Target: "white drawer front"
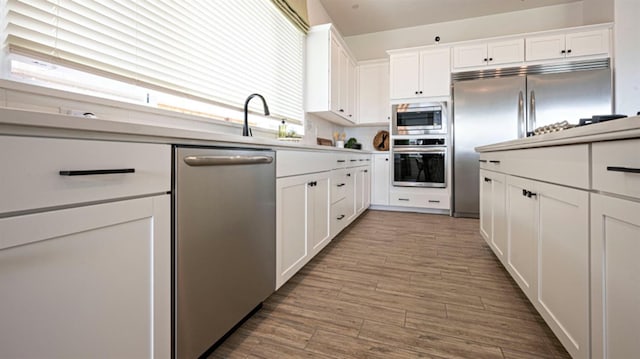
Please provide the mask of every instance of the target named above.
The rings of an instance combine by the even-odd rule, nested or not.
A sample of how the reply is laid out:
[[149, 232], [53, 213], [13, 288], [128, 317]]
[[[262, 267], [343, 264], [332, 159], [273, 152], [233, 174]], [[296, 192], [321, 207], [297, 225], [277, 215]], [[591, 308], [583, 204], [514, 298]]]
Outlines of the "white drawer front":
[[405, 193], [392, 193], [390, 199], [390, 203], [392, 206], [415, 207], [431, 209], [450, 209], [449, 196], [446, 194], [427, 194]]
[[330, 190], [331, 194], [331, 203], [334, 203], [344, 198], [345, 198], [348, 185], [346, 174], [346, 170], [342, 169], [340, 170], [333, 170], [332, 173], [331, 184], [330, 182], [331, 188]]
[[330, 212], [330, 236], [333, 237], [338, 234], [341, 230], [345, 228], [348, 223], [347, 202], [345, 199], [343, 199], [331, 205]]
[[594, 143], [592, 149], [592, 154], [593, 188], [597, 190], [638, 198], [640, 198], [640, 139]]
[[[331, 152], [294, 151], [288, 150], [278, 150], [276, 154], [276, 175], [278, 178], [311, 173], [321, 172], [330, 170], [337, 167], [336, 166], [337, 161], [335, 153]], [[341, 163], [344, 164], [346, 162], [343, 158]]]
[[585, 189], [590, 189], [589, 176], [589, 144], [584, 144], [537, 148], [488, 153], [482, 153], [480, 160], [487, 160], [486, 164], [481, 162], [481, 168], [518, 176], [528, 178]]
[[[12, 212], [40, 208], [166, 192], [170, 190], [171, 182], [171, 145], [40, 138], [0, 136], [0, 163], [2, 170], [0, 177], [0, 213]], [[132, 173], [61, 175], [60, 171], [126, 170], [136, 171]]]

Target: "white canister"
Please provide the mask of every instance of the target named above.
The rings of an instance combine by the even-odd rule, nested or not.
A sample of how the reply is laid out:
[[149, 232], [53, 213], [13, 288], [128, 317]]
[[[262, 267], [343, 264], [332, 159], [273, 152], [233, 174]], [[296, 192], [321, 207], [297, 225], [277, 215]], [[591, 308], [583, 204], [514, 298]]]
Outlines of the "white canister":
[[342, 148], [344, 148], [344, 141], [342, 140], [337, 140], [335, 143], [335, 147]]

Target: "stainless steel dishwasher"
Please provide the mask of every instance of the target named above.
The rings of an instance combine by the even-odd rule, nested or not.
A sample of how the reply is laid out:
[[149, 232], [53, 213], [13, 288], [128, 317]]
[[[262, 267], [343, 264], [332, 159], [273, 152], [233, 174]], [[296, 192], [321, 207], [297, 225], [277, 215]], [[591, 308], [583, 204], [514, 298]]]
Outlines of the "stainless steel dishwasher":
[[237, 324], [256, 309], [275, 290], [275, 174], [274, 151], [174, 146], [174, 179], [173, 190], [174, 238], [173, 290], [174, 296], [174, 356], [181, 359], [196, 358], [206, 352]]

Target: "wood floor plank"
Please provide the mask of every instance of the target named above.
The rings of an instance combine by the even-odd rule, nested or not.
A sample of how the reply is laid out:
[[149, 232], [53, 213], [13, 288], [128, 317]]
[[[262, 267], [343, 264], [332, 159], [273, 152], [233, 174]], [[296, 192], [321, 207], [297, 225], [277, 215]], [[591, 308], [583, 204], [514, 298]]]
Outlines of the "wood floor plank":
[[479, 235], [478, 220], [416, 213], [368, 211], [339, 235], [317, 256], [266, 301], [262, 309], [246, 322], [212, 354], [211, 358], [433, 358], [504, 358], [508, 359], [537, 358], [571, 358]]

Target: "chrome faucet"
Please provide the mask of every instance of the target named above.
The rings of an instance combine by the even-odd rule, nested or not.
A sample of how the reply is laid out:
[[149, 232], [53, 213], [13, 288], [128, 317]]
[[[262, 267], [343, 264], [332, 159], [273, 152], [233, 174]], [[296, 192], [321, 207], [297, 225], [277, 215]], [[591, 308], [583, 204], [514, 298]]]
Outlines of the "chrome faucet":
[[252, 136], [248, 124], [248, 105], [250, 101], [253, 97], [258, 97], [262, 100], [264, 108], [264, 115], [269, 117], [270, 113], [270, 112], [266, 102], [263, 96], [259, 94], [255, 93], [250, 95], [249, 95], [246, 100], [244, 106], [244, 123], [242, 136]]

